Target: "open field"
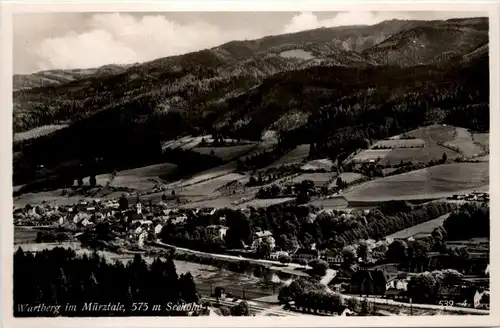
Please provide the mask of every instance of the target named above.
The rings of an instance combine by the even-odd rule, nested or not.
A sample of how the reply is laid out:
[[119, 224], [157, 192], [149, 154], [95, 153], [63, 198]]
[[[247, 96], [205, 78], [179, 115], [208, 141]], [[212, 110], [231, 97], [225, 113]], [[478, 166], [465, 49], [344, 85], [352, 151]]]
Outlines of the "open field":
[[390, 140], [382, 140], [378, 141], [375, 143], [370, 147], [371, 149], [384, 148], [390, 149], [399, 148], [420, 148], [425, 146], [425, 144], [424, 140], [420, 139], [394, 139]]
[[212, 153], [212, 150], [215, 156], [220, 158], [225, 161], [235, 159], [244, 155], [256, 148], [256, 145], [250, 144], [244, 145], [227, 146], [221, 147], [194, 147], [192, 150], [202, 154], [206, 154], [208, 155]]
[[307, 60], [315, 58], [311, 53], [302, 49], [294, 49], [292, 50], [284, 51], [279, 54], [281, 57], [288, 58], [299, 58]]
[[383, 175], [388, 175], [395, 171], [398, 168], [386, 168], [382, 169], [382, 172], [385, 174]]
[[245, 197], [239, 196], [225, 196], [210, 198], [212, 197], [204, 197], [203, 199], [193, 200], [189, 203], [183, 204], [178, 207], [183, 208], [189, 209], [196, 208], [235, 208], [235, 204], [244, 201], [241, 199]]
[[19, 141], [26, 140], [39, 137], [42, 136], [47, 135], [56, 131], [67, 127], [69, 125], [47, 125], [39, 127], [30, 130], [14, 134], [13, 139], [14, 142]]
[[257, 207], [268, 207], [274, 205], [292, 201], [296, 199], [292, 197], [285, 197], [283, 198], [261, 199], [253, 199], [247, 202], [242, 203], [235, 206], [236, 208]]
[[196, 184], [201, 182], [228, 174], [232, 172], [236, 169], [236, 162], [231, 162], [224, 165], [220, 166], [201, 172], [197, 173], [190, 177], [186, 179], [181, 180], [168, 184], [167, 187], [169, 189], [190, 186], [188, 185]]
[[490, 158], [489, 159], [489, 155], [490, 154], [474, 158], [474, 160], [482, 162], [489, 162]]
[[[172, 173], [177, 169], [176, 165], [168, 163], [161, 164], [126, 170], [117, 172], [115, 178], [111, 181], [110, 186], [119, 187], [125, 187], [140, 190], [145, 190], [153, 188], [156, 184], [156, 180], [162, 177]], [[111, 174], [103, 174], [96, 177], [98, 185], [105, 186], [110, 180]]]
[[353, 162], [368, 162], [372, 160], [377, 161], [380, 159], [384, 159], [384, 157], [388, 155], [392, 150], [390, 149], [382, 149], [378, 150], [370, 149], [366, 149], [355, 155], [352, 159]]
[[472, 136], [474, 140], [484, 145], [489, 146], [489, 141], [490, 137], [489, 133], [473, 133]]
[[432, 146], [441, 143], [450, 142], [454, 140], [456, 135], [456, 130], [454, 126], [447, 125], [441, 124], [435, 124], [430, 126], [422, 127], [405, 133], [402, 135], [408, 135], [416, 138], [421, 139], [425, 142], [427, 146]]
[[314, 182], [315, 186], [319, 186], [323, 185], [331, 179], [335, 177], [336, 177], [336, 173], [331, 172], [329, 173], [303, 173], [299, 175], [292, 178], [288, 183], [289, 184], [295, 184], [300, 183], [307, 180], [310, 180]]
[[[340, 174], [340, 178], [345, 182], [347, 183], [351, 183], [355, 181], [359, 180], [363, 178], [363, 175], [358, 173], [350, 172], [344, 172]], [[336, 181], [335, 181], [330, 184], [330, 187], [332, 187], [336, 186]]]
[[480, 145], [474, 143], [473, 137], [467, 129], [456, 127], [456, 135], [454, 140], [449, 142], [445, 142], [444, 145], [448, 147], [457, 148], [461, 154], [467, 157], [473, 157], [479, 155], [483, 151]]
[[414, 226], [407, 229], [402, 230], [388, 236], [386, 238], [392, 239], [401, 238], [408, 238], [417, 234], [422, 233], [427, 233], [431, 234], [435, 228], [441, 226], [445, 220], [451, 213], [448, 213], [444, 215], [437, 218]]
[[309, 155], [310, 144], [303, 144], [298, 146], [294, 149], [283, 156], [265, 168], [267, 168], [278, 167], [282, 165], [288, 165], [299, 164], [303, 162]]
[[89, 197], [79, 196], [71, 196], [73, 197], [62, 196], [62, 189], [57, 189], [57, 190], [37, 192], [38, 193], [26, 193], [16, 197], [15, 196], [13, 200], [14, 206], [19, 207], [23, 207], [27, 205], [40, 205], [45, 202], [53, 205], [57, 205], [61, 206], [66, 205], [72, 205], [83, 199], [91, 200]]
[[489, 140], [490, 138], [489, 133], [474, 133], [473, 132], [472, 137], [475, 143], [478, 143], [483, 149], [484, 150], [488, 150], [489, 152]]
[[351, 160], [358, 163], [381, 160], [377, 163], [384, 166], [398, 164], [402, 162], [427, 163], [433, 160], [440, 160], [445, 153], [448, 159], [459, 158], [462, 154], [467, 157], [472, 157], [484, 153], [484, 149], [488, 147], [482, 144], [488, 141], [488, 134], [478, 134], [478, 140], [473, 139], [473, 137], [466, 129], [442, 124], [435, 124], [428, 126], [419, 128], [390, 138], [385, 140], [380, 140], [375, 143], [368, 149], [363, 150], [356, 154], [351, 154]]
[[381, 165], [394, 165], [398, 164], [402, 161], [404, 162], [423, 163], [427, 163], [433, 160], [441, 160], [444, 152], [446, 154], [448, 159], [453, 159], [459, 157], [459, 154], [445, 147], [437, 145], [421, 148], [397, 148], [390, 151], [379, 163]]
[[174, 140], [170, 140], [162, 144], [162, 149], [170, 149], [181, 148], [187, 150], [188, 150], [197, 146], [202, 140], [203, 136], [194, 137], [192, 136], [187, 136]]
[[251, 149], [245, 154], [239, 158], [243, 160], [247, 157], [252, 156], [258, 154], [262, 152], [271, 150], [278, 142], [276, 138], [272, 136], [271, 132], [270, 134], [269, 132], [270, 136], [264, 139], [260, 142], [254, 145], [255, 146]]
[[478, 188], [489, 184], [489, 163], [454, 163], [450, 164], [440, 165], [367, 182], [351, 189], [351, 190], [343, 195], [351, 202], [382, 201], [397, 199], [428, 199], [445, 197], [457, 192]]
[[230, 173], [202, 182], [190, 185], [185, 187], [181, 187], [175, 191], [177, 195], [188, 196], [215, 196], [220, 193], [216, 190], [228, 183], [235, 180], [239, 181], [247, 178], [243, 175], [235, 173]]
[[343, 209], [347, 207], [348, 205], [348, 201], [343, 197], [339, 196], [334, 198], [328, 199], [320, 199], [314, 200], [307, 204], [311, 205], [323, 207], [325, 209]]

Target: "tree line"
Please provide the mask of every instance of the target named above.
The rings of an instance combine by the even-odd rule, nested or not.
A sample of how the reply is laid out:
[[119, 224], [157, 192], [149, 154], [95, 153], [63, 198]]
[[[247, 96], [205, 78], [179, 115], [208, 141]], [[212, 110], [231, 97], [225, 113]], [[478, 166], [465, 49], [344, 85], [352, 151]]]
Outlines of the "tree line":
[[[192, 303], [199, 303], [199, 298], [193, 278], [190, 273], [178, 275], [173, 261], [170, 257], [166, 262], [158, 259], [148, 266], [138, 253], [132, 261], [126, 264], [121, 262], [109, 263], [102, 257], [95, 253], [90, 256], [84, 255], [80, 257], [76, 256], [74, 250], [61, 248], [39, 252], [35, 254], [25, 252], [20, 248], [14, 253], [14, 316], [51, 316], [55, 313], [24, 312], [19, 305], [28, 304], [62, 305], [59, 315], [68, 316], [136, 316], [140, 315], [159, 316], [166, 316], [187, 315], [184, 311], [168, 311], [166, 306], [169, 301], [173, 304]], [[110, 311], [104, 312], [83, 310], [85, 303], [96, 302], [100, 304], [119, 303], [124, 305], [124, 311]], [[133, 308], [133, 303], [147, 302], [150, 309], [139, 311]], [[76, 305], [76, 310], [72, 311], [65, 310], [65, 304]], [[152, 304], [162, 305], [162, 311], [153, 311]]]
[[[366, 214], [361, 211], [348, 214], [338, 211], [322, 211], [318, 208], [311, 206], [304, 206], [293, 204], [279, 204], [264, 208], [252, 208], [248, 215], [240, 210], [227, 209], [220, 209], [212, 215], [197, 215], [191, 212], [187, 214], [188, 218], [185, 225], [179, 226], [168, 223], [163, 227], [160, 237], [164, 242], [184, 247], [202, 250], [219, 251], [226, 249], [242, 249], [246, 245], [251, 245], [253, 241], [253, 234], [258, 231], [268, 230], [272, 232], [278, 249], [289, 251], [295, 251], [299, 246], [308, 248], [314, 243], [318, 249], [339, 249], [363, 239], [379, 239], [401, 230], [436, 218], [447, 213], [455, 208], [455, 204], [435, 202], [417, 206], [396, 201], [388, 205], [383, 206], [380, 210], [373, 210]], [[209, 230], [207, 225], [220, 224], [229, 227], [224, 238]]]

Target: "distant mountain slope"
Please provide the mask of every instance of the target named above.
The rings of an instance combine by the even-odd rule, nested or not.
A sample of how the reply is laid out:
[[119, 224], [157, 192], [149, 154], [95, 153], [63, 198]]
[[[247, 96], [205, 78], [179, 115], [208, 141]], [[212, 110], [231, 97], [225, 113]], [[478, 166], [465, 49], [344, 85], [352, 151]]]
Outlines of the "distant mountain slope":
[[371, 48], [367, 49], [363, 53], [365, 57], [381, 65], [393, 65], [406, 66], [423, 65], [431, 61], [438, 62], [444, 62], [452, 58], [461, 56], [470, 52], [478, 47], [488, 42], [488, 29], [481, 24], [472, 24], [464, 25], [457, 23], [448, 21], [444, 23], [429, 24], [428, 26], [419, 26], [396, 34]]
[[[176, 56], [168, 57], [128, 67], [108, 66], [92, 70], [53, 71], [36, 73], [31, 77], [53, 85], [14, 92], [14, 132], [21, 132], [44, 125], [61, 124], [81, 119], [102, 110], [118, 106], [133, 107], [142, 106], [144, 114], [151, 113], [151, 106], [159, 113], [173, 109], [187, 115], [198, 115], [220, 99], [243, 92], [261, 83], [265, 78], [284, 71], [300, 69], [305, 67], [324, 66], [364, 67], [383, 64], [406, 66], [429, 62], [451, 50], [457, 55], [464, 55], [487, 42], [488, 28], [487, 19], [465, 19], [455, 21], [407, 21], [393, 20], [370, 26], [353, 26], [319, 29], [290, 34], [266, 37], [258, 40], [230, 42], [214, 48]], [[294, 49], [309, 52], [313, 58], [308, 60], [282, 57], [280, 53]]]
[[[37, 164], [50, 166], [66, 160], [116, 157], [123, 161], [144, 160], [144, 165], [158, 157], [160, 141], [173, 139], [183, 135], [219, 132], [235, 138], [259, 139], [264, 130], [278, 127], [292, 130], [281, 133], [292, 142], [318, 143], [314, 150], [323, 155], [337, 155], [355, 147], [365, 139], [379, 139], [428, 122], [448, 122], [453, 125], [482, 130], [489, 128], [489, 60], [487, 48], [488, 19], [463, 19], [450, 21], [388, 21], [376, 25], [321, 29], [248, 41], [235, 41], [213, 48], [178, 56], [167, 57], [129, 67], [117, 74], [90, 75], [62, 84], [14, 92], [13, 132], [21, 132], [45, 125], [69, 124], [69, 126], [44, 136], [14, 143], [14, 149], [18, 155], [14, 164], [17, 184], [29, 182]], [[306, 59], [282, 56], [283, 52], [295, 50], [307, 53]], [[443, 65], [440, 58], [452, 50], [447, 43], [457, 46], [452, 60]], [[427, 45], [425, 50], [413, 49], [414, 41]]]
[[[486, 52], [466, 63], [457, 63], [451, 67], [441, 68], [433, 66], [405, 67], [335, 67], [321, 66], [283, 72], [266, 78], [259, 86], [237, 96], [224, 99], [207, 107], [201, 112], [182, 113], [177, 110], [168, 110], [163, 115], [148, 104], [137, 102], [134, 106], [119, 104], [74, 123], [69, 127], [16, 146], [14, 150], [22, 153], [14, 164], [18, 183], [26, 183], [25, 174], [18, 171], [20, 163], [43, 163], [47, 166], [55, 165], [59, 162], [77, 158], [84, 160], [96, 157], [115, 160], [120, 158], [120, 163], [154, 158], [160, 151], [161, 140], [168, 135], [198, 134], [214, 127], [220, 133], [233, 138], [259, 139], [262, 133], [285, 115], [292, 114], [304, 122], [294, 122], [292, 131], [282, 131], [281, 135], [292, 144], [315, 143], [315, 153], [325, 156], [337, 156], [363, 147], [365, 140], [377, 140], [431, 123], [443, 122], [480, 131], [489, 129], [489, 59]], [[295, 115], [304, 112], [308, 115]]]
[[[403, 113], [410, 111], [413, 105], [414, 118], [419, 117], [418, 122], [423, 123], [427, 120], [431, 122], [436, 119], [444, 119], [455, 110], [459, 112], [469, 104], [487, 103], [489, 91], [488, 71], [489, 60], [488, 53], [483, 51], [466, 62], [458, 62], [452, 66], [444, 68], [433, 66], [407, 67], [369, 67], [365, 69], [334, 67], [318, 67], [281, 73], [267, 79], [259, 86], [242, 95], [229, 99], [217, 109], [220, 114], [217, 126], [228, 133], [241, 133], [241, 138], [258, 138], [259, 134], [287, 113], [292, 113], [298, 110], [307, 113], [331, 112], [333, 109], [337, 114], [330, 113], [331, 125], [323, 127], [330, 131], [341, 122], [349, 122], [355, 112], [375, 113], [385, 107], [396, 106], [395, 111]], [[373, 118], [374, 122], [385, 119], [389, 114], [385, 112], [383, 116]], [[479, 120], [485, 122], [488, 106]], [[313, 125], [312, 133], [318, 133], [318, 126]], [[303, 124], [311, 123], [314, 115], [308, 119]], [[459, 126], [470, 124], [463, 120]], [[477, 114], [463, 114], [469, 118]], [[468, 80], [476, 75], [478, 79]], [[417, 108], [423, 112], [417, 114]]]
[[[202, 53], [207, 57], [204, 61], [196, 55], [189, 54], [164, 58], [150, 62], [149, 66], [195, 64], [204, 65], [233, 64], [241, 60], [246, 60], [256, 55], [269, 52], [274, 53], [279, 53], [288, 49], [301, 48], [301, 47], [314, 48], [314, 55], [322, 55], [333, 49], [340, 49], [352, 51], [361, 51], [381, 41], [405, 27], [418, 23], [418, 21], [402, 21], [394, 20], [389, 23], [385, 22], [372, 26], [358, 26], [323, 28], [288, 34], [265, 37], [257, 40], [239, 41], [232, 41]], [[13, 77], [13, 89], [17, 90], [25, 88], [31, 88], [49, 86], [55, 86], [95, 75], [99, 76], [119, 74], [126, 70], [127, 66], [107, 65], [99, 68], [67, 70], [57, 70], [43, 71], [31, 74], [20, 74]], [[216, 57], [211, 59], [210, 52]], [[321, 47], [322, 43], [326, 43], [325, 47]]]
[[13, 76], [13, 90], [51, 86], [63, 84], [90, 76], [102, 76], [118, 74], [126, 70], [131, 65], [107, 65], [99, 68], [87, 69], [57, 70], [42, 71], [31, 74], [17, 74]]

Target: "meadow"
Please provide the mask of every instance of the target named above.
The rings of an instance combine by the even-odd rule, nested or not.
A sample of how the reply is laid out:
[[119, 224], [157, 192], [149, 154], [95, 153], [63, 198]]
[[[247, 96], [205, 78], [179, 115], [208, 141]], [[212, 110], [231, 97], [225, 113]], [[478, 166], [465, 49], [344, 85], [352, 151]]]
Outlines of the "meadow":
[[427, 234], [431, 234], [435, 228], [442, 226], [442, 225], [445, 220], [451, 213], [448, 213], [444, 215], [432, 220], [416, 225], [410, 228], [399, 231], [393, 234], [386, 237], [386, 238], [391, 239], [404, 238], [408, 238], [415, 235], [420, 233]]
[[441, 160], [445, 153], [448, 159], [453, 159], [459, 157], [458, 153], [445, 147], [437, 145], [423, 148], [399, 148], [393, 149], [383, 158], [377, 163], [384, 166], [387, 165], [396, 165], [402, 162], [423, 163], [427, 164], [431, 161], [436, 161]]
[[309, 155], [310, 144], [303, 144], [298, 146], [294, 149], [284, 155], [265, 168], [265, 169], [274, 167], [278, 167], [282, 165], [290, 165], [303, 163]]
[[372, 161], [376, 161], [384, 159], [392, 150], [390, 149], [366, 149], [357, 154], [352, 158], [352, 162], [359, 163], [367, 162]]
[[456, 127], [456, 135], [454, 140], [444, 143], [445, 146], [452, 147], [453, 149], [457, 149], [462, 154], [467, 157], [473, 157], [478, 155], [484, 151], [481, 146], [474, 142], [474, 140], [470, 132], [466, 129]]
[[[175, 172], [177, 168], [176, 164], [164, 163], [162, 164], [147, 166], [118, 172], [109, 185], [113, 187], [125, 187], [137, 190], [146, 190], [154, 188], [157, 184], [157, 182], [162, 182], [161, 178]], [[98, 185], [103, 186], [110, 182], [111, 174], [106, 174], [98, 175], [96, 178]]]
[[46, 125], [44, 126], [38, 127], [27, 131], [16, 133], [14, 134], [13, 139], [14, 142], [19, 141], [21, 141], [30, 139], [35, 138], [49, 134], [61, 129], [68, 127], [68, 125]]
[[292, 178], [288, 183], [291, 184], [295, 184], [300, 183], [307, 180], [310, 180], [314, 182], [315, 186], [320, 186], [324, 184], [332, 179], [336, 177], [336, 173], [329, 172], [331, 173], [303, 173], [297, 176]]
[[[344, 172], [340, 174], [340, 178], [345, 182], [349, 184], [350, 183], [354, 182], [363, 178], [364, 177], [362, 174], [351, 172]], [[336, 181], [331, 184], [336, 185]]]
[[425, 144], [424, 140], [420, 139], [393, 139], [389, 140], [382, 140], [378, 141], [369, 148], [374, 149], [384, 149], [405, 148], [420, 148], [425, 146]]
[[344, 195], [348, 201], [358, 202], [371, 201], [378, 201], [414, 199], [427, 199], [447, 197], [457, 192], [479, 188], [489, 184], [489, 163], [455, 163], [435, 166], [406, 173], [370, 181], [353, 188]]
[[228, 146], [218, 147], [196, 147], [192, 148], [192, 150], [199, 153], [208, 155], [212, 154], [215, 156], [220, 158], [225, 161], [235, 159], [251, 152], [256, 146], [252, 144], [247, 144], [243, 145]]

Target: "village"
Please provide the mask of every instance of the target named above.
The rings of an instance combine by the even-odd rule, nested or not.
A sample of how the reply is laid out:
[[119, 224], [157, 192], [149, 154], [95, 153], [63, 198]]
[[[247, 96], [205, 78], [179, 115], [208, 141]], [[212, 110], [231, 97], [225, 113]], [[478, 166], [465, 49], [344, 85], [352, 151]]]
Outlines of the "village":
[[[217, 260], [225, 256], [237, 258], [239, 262], [251, 260], [257, 263], [270, 263], [295, 277], [316, 276], [329, 292], [342, 294], [362, 301], [367, 299], [380, 307], [419, 308], [417, 301], [424, 307], [430, 306], [432, 310], [446, 309], [459, 311], [460, 308], [482, 311], [489, 309], [489, 238], [473, 238], [466, 240], [446, 240], [444, 244], [446, 248], [445, 252], [430, 251], [421, 257], [416, 256], [400, 263], [391, 263], [387, 258], [375, 261], [362, 254], [361, 247], [375, 252], [378, 248], [387, 250], [394, 241], [407, 244], [431, 237], [431, 233], [416, 234], [387, 240], [380, 240], [368, 247], [352, 246], [335, 249], [317, 249], [315, 242], [306, 247], [297, 245], [294, 249], [285, 250], [278, 246], [276, 238], [269, 229], [252, 232], [252, 242], [239, 249], [211, 248], [203, 254], [203, 247], [196, 252], [197, 256], [205, 256]], [[229, 229], [224, 212], [214, 208], [190, 209], [177, 208], [164, 202], [142, 204], [138, 196], [135, 204], [130, 205], [125, 196], [115, 200], [103, 200], [81, 201], [71, 206], [55, 206], [44, 204], [37, 206], [27, 205], [23, 208], [15, 208], [13, 212], [16, 229], [28, 228], [37, 231], [36, 243], [61, 243], [69, 241], [79, 241], [83, 247], [105, 249], [118, 253], [136, 252], [151, 254], [159, 247], [182, 250], [189, 253], [190, 249], [181, 244], [164, 243], [162, 236], [166, 230], [183, 231], [194, 218], [204, 218], [207, 223], [204, 227], [206, 235], [223, 244]], [[431, 300], [414, 300], [408, 286], [413, 277], [429, 272], [448, 283], [433, 285], [435, 297]], [[285, 302], [286, 308], [292, 311], [307, 311], [293, 300]], [[242, 215], [251, 216], [250, 208], [240, 209]], [[483, 200], [484, 195], [474, 195], [471, 201]], [[338, 215], [351, 218], [354, 214], [344, 213]], [[456, 254], [466, 250], [467, 255], [461, 257]], [[361, 214], [367, 215], [371, 210], [360, 210]], [[321, 210], [314, 215], [321, 215], [325, 210]]]

